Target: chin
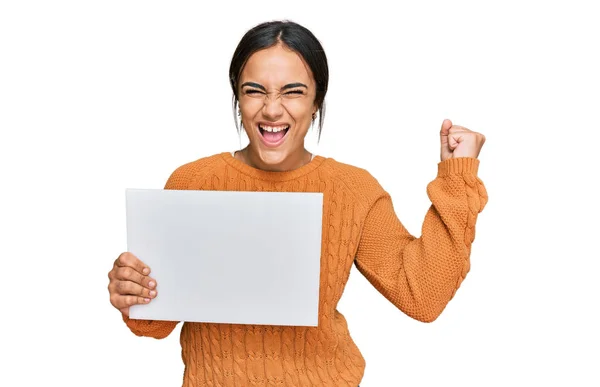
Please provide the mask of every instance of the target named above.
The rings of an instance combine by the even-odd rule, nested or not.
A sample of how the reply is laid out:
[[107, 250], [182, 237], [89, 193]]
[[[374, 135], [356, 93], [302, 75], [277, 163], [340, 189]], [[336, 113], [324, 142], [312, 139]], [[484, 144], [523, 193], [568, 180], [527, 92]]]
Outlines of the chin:
[[268, 165], [273, 166], [281, 165], [286, 160], [288, 153], [286, 150], [280, 149], [259, 149], [258, 154], [262, 162]]

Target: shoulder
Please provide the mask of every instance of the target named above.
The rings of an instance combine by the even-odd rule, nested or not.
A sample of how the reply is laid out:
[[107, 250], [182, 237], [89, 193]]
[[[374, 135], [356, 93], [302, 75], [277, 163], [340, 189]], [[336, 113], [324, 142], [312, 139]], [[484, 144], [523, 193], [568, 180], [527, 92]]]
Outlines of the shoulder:
[[187, 189], [190, 182], [225, 164], [223, 153], [219, 153], [209, 156], [203, 157], [193, 161], [184, 164], [178, 167], [172, 172], [167, 181], [165, 188], [168, 189]]
[[332, 158], [328, 158], [326, 163], [328, 172], [331, 174], [331, 178], [341, 183], [361, 202], [368, 206], [379, 197], [387, 194], [377, 179], [367, 170], [356, 166], [340, 162]]

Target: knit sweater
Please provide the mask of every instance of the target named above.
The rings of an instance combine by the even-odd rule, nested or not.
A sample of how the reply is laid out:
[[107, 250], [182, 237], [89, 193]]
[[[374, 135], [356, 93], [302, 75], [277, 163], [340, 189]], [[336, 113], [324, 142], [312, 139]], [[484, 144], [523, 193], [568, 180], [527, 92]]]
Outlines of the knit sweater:
[[[336, 308], [343, 292], [353, 264], [383, 296], [408, 316], [424, 322], [434, 321], [453, 297], [470, 268], [470, 249], [475, 236], [476, 218], [487, 202], [487, 193], [477, 174], [479, 160], [472, 158], [449, 159], [439, 163], [436, 178], [427, 185], [427, 193], [432, 203], [425, 216], [420, 237], [412, 236], [400, 222], [393, 208], [390, 196], [367, 171], [320, 156], [296, 170], [284, 172], [272, 172], [255, 169], [234, 158], [230, 153], [221, 153], [185, 164], [175, 170], [167, 181], [165, 189], [192, 190], [305, 192], [323, 192], [322, 236], [318, 327], [248, 325], [184, 322], [180, 338], [184, 368], [183, 387], [216, 386], [357, 387], [364, 373], [365, 361], [350, 335], [345, 318]], [[178, 322], [138, 320], [122, 317], [133, 334], [161, 339], [170, 334]]]

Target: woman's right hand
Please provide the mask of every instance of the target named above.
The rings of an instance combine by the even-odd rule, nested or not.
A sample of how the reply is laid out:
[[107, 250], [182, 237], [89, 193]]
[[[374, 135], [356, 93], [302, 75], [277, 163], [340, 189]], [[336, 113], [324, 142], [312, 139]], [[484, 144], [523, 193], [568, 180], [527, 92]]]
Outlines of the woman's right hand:
[[156, 280], [149, 277], [150, 271], [149, 267], [131, 253], [124, 251], [115, 261], [112, 269], [108, 274], [109, 280], [108, 290], [110, 294], [110, 301], [113, 306], [127, 316], [129, 316], [129, 307], [136, 304], [147, 304], [152, 299], [156, 297]]

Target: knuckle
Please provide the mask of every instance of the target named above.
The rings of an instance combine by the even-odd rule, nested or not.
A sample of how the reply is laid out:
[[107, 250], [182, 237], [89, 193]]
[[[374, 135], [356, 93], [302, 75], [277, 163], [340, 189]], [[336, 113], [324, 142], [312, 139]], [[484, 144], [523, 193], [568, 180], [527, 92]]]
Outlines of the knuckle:
[[133, 274], [133, 270], [131, 268], [127, 267], [126, 267], [122, 269], [122, 273], [123, 278], [127, 278], [127, 279], [131, 278]]
[[118, 258], [118, 260], [121, 264], [126, 265], [130, 262], [131, 258], [131, 254], [128, 252], [123, 252]]

